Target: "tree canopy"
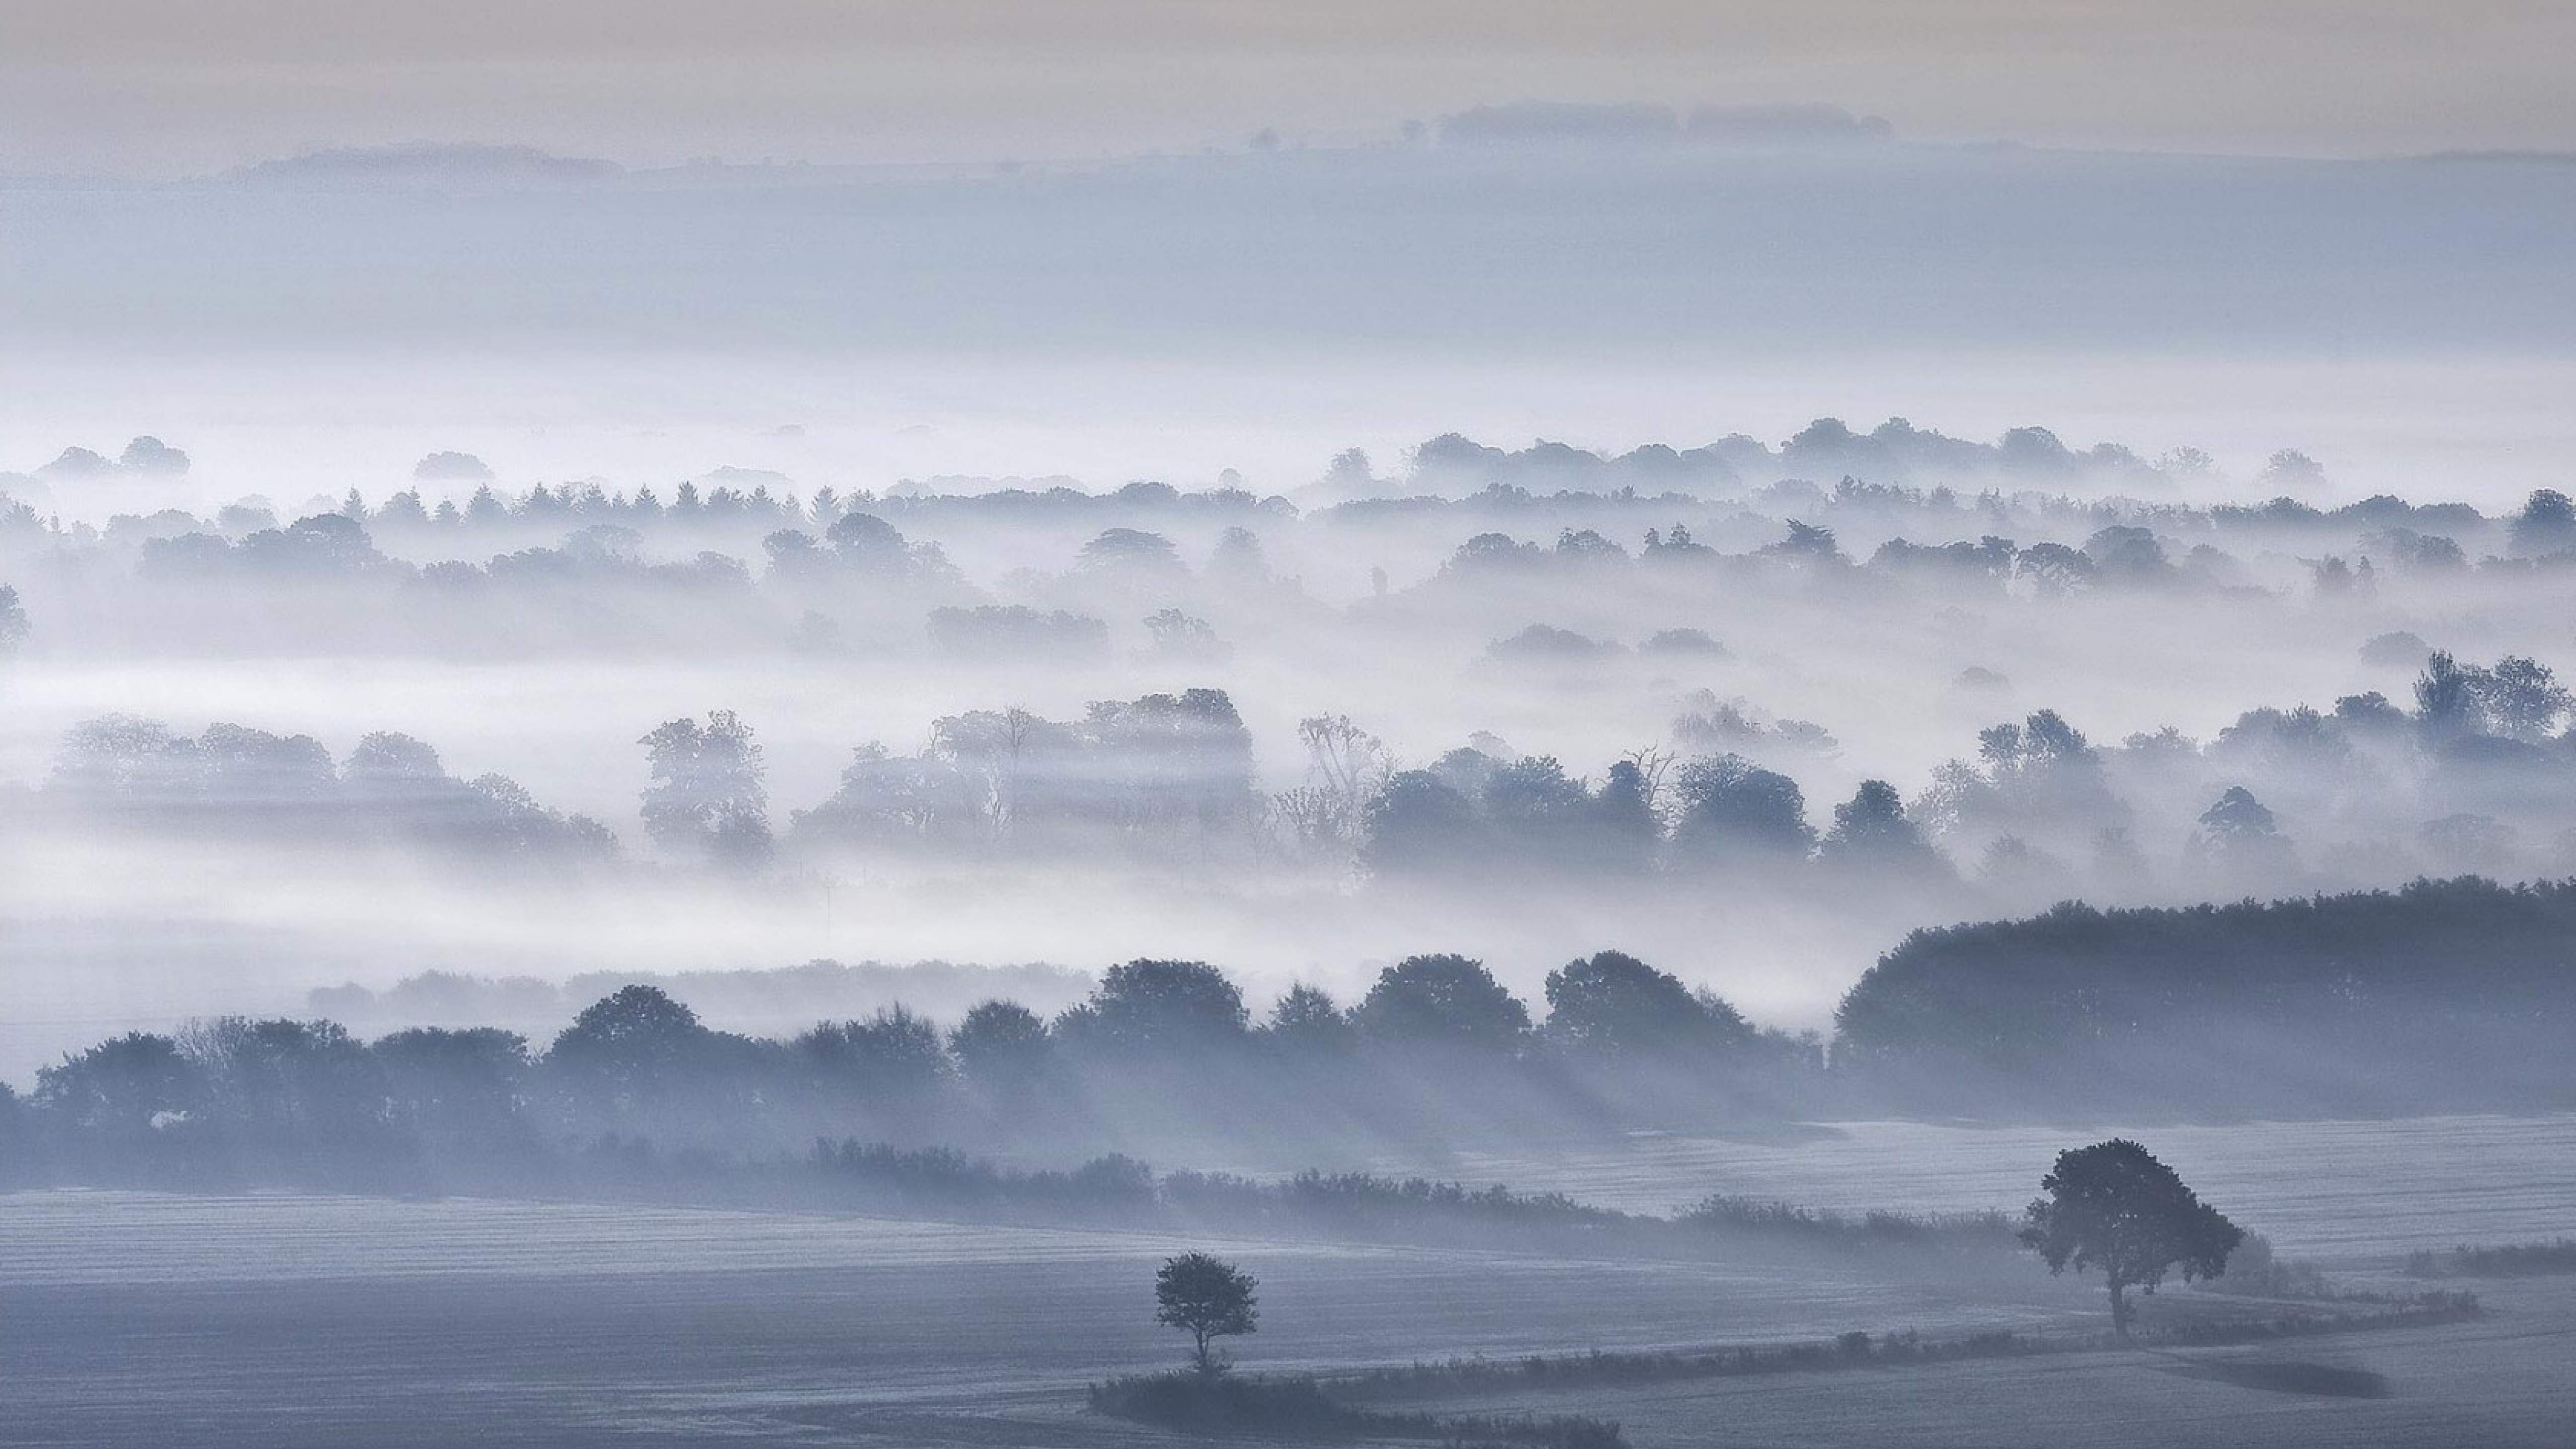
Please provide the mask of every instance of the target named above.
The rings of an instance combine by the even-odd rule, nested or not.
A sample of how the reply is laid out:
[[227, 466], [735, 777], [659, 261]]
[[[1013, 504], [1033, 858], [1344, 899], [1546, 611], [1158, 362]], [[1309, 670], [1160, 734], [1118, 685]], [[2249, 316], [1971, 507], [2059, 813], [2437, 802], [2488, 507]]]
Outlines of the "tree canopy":
[[1189, 1332], [1193, 1338], [1193, 1366], [1203, 1375], [1216, 1375], [1229, 1366], [1223, 1354], [1212, 1346], [1213, 1339], [1257, 1332], [1257, 1279], [1206, 1253], [1192, 1252], [1168, 1259], [1156, 1275], [1157, 1323]]
[[2100, 1268], [2106, 1278], [2116, 1332], [2128, 1334], [2131, 1310], [2124, 1294], [2131, 1286], [2150, 1294], [2178, 1267], [2186, 1282], [2223, 1275], [2229, 1255], [2244, 1238], [2243, 1230], [2201, 1201], [2174, 1171], [2133, 1140], [2115, 1139], [2061, 1153], [2041, 1184], [2044, 1195], [2027, 1207], [2020, 1239], [2047, 1261], [2052, 1273]]

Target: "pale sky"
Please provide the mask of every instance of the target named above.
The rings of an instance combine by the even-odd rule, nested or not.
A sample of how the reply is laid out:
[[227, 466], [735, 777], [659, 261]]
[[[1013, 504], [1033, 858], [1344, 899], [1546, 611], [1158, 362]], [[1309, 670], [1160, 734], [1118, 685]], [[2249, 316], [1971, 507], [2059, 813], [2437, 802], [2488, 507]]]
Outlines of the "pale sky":
[[1339, 144], [1388, 137], [1403, 121], [1513, 99], [1751, 104], [1823, 101], [1890, 118], [1907, 138], [2306, 155], [2369, 155], [2447, 149], [2576, 150], [2576, 5], [2549, 0], [1593, 0], [658, 0], [0, 0], [0, 172], [185, 175], [326, 147], [425, 141], [521, 143], [648, 166], [708, 156], [824, 162], [1048, 159], [1236, 145], [1266, 127], [1292, 143]]

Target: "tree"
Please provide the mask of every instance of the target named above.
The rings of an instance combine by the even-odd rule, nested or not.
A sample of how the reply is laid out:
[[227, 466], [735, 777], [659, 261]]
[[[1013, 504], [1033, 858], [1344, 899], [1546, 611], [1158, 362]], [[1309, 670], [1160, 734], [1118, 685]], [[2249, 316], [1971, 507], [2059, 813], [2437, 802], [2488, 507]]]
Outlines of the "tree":
[[1679, 979], [1624, 953], [1605, 950], [1552, 971], [1544, 982], [1550, 1010], [1544, 1033], [1555, 1044], [1596, 1057], [1651, 1056], [1743, 1042], [1754, 1034], [1743, 1018], [1719, 998], [1695, 996]]
[[2161, 542], [2146, 528], [2129, 525], [2113, 525], [2097, 531], [2086, 542], [2082, 551], [2095, 565], [2094, 576], [2105, 583], [2155, 583], [2171, 579], [2175, 570]]
[[653, 782], [642, 794], [642, 813], [649, 834], [664, 844], [697, 847], [722, 863], [748, 867], [767, 861], [771, 848], [762, 752], [750, 727], [731, 711], [711, 711], [704, 726], [689, 717], [667, 722], [638, 740], [647, 750]]
[[2502, 736], [2531, 744], [2548, 738], [2572, 704], [2570, 691], [2557, 682], [2553, 670], [2529, 657], [2507, 655], [2491, 669], [2474, 675], [2473, 686], [2490, 724]]
[[1662, 824], [1655, 805], [1656, 783], [1639, 759], [1622, 759], [1609, 766], [1604, 783], [1591, 798], [1586, 816], [1587, 829], [1578, 838], [1578, 865], [1631, 874], [1648, 869], [1661, 840]]
[[1483, 809], [1504, 855], [1520, 864], [1553, 865], [1574, 842], [1569, 838], [1587, 813], [1592, 800], [1583, 783], [1568, 777], [1554, 756], [1532, 756], [1499, 766], [1488, 776], [1482, 796]]
[[1392, 758], [1381, 741], [1343, 716], [1313, 716], [1300, 721], [1297, 732], [1309, 758], [1304, 784], [1274, 797], [1273, 806], [1300, 844], [1310, 849], [1355, 850], [1364, 840], [1370, 804], [1382, 794], [1395, 771]]
[[1365, 808], [1362, 860], [1371, 871], [1382, 876], [1429, 875], [1457, 869], [1478, 856], [1489, 835], [1472, 798], [1428, 770], [1397, 772]]
[[1679, 854], [1704, 860], [1750, 857], [1790, 861], [1804, 860], [1815, 843], [1814, 831], [1805, 819], [1803, 793], [1793, 780], [1734, 754], [1687, 763], [1678, 774], [1677, 787], [1683, 806], [1673, 841]]
[[14, 587], [0, 583], [0, 657], [18, 652], [30, 635], [31, 627]]
[[1356, 1032], [1345, 1012], [1320, 988], [1303, 983], [1293, 986], [1273, 1007], [1264, 1030], [1271, 1041], [1293, 1052], [1329, 1056], [1345, 1052], [1354, 1044]]
[[172, 1038], [133, 1031], [38, 1070], [34, 1103], [87, 1133], [137, 1137], [166, 1119], [186, 1117], [206, 1110], [209, 1083], [201, 1066], [187, 1057]]
[[2043, 598], [2060, 597], [2087, 589], [2096, 579], [2100, 570], [2090, 556], [2064, 544], [2043, 541], [2021, 550], [2015, 562], [2015, 574], [2031, 581], [2034, 591]]
[[2576, 506], [2565, 493], [2551, 489], [2540, 489], [2531, 494], [2524, 507], [2513, 519], [2509, 528], [2510, 544], [2518, 555], [2531, 556], [2550, 554], [2576, 546]]
[[1214, 1338], [1250, 1334], [1257, 1331], [1257, 1280], [1209, 1254], [1193, 1252], [1168, 1259], [1156, 1276], [1157, 1323], [1190, 1332], [1194, 1338], [1193, 1366], [1201, 1375], [1215, 1376], [1229, 1367], [1226, 1358], [1210, 1345]]
[[1947, 873], [1946, 863], [1915, 823], [1907, 819], [1901, 798], [1893, 786], [1881, 779], [1863, 780], [1851, 801], [1833, 807], [1834, 826], [1821, 845], [1820, 858], [1902, 875], [1931, 877]]
[[1416, 955], [1385, 969], [1352, 1014], [1353, 1022], [1364, 1034], [1379, 1041], [1437, 1044], [1507, 1052], [1516, 1047], [1529, 1029], [1528, 1009], [1495, 980], [1481, 962], [1461, 955]]
[[2460, 666], [2449, 651], [2437, 651], [2430, 655], [2414, 686], [2417, 719], [2428, 739], [2442, 743], [2483, 733], [2486, 724], [2482, 693], [2482, 669]]
[[1044, 1067], [1049, 1049], [1045, 1023], [1026, 1006], [1008, 1000], [990, 999], [972, 1006], [949, 1036], [949, 1049], [967, 1078], [998, 1090], [1010, 1091], [1026, 1087]]
[[2177, 1174], [2133, 1140], [2114, 1139], [2061, 1153], [2041, 1184], [2045, 1195], [2028, 1206], [2019, 1238], [2047, 1261], [2052, 1273], [2100, 1267], [2107, 1279], [2115, 1331], [2126, 1337], [2132, 1311], [2124, 1295], [2131, 1286], [2151, 1295], [2171, 1270], [2179, 1267], [2186, 1282], [2223, 1275], [2229, 1255], [2245, 1237], [2242, 1229], [2202, 1202]]
[[1086, 1002], [1063, 1013], [1057, 1024], [1058, 1032], [1070, 1038], [1115, 1049], [1194, 1050], [1228, 1043], [1246, 1034], [1249, 1016], [1239, 989], [1216, 967], [1203, 962], [1142, 959], [1111, 966]]
[[211, 1087], [211, 1109], [236, 1147], [282, 1160], [303, 1154], [345, 1170], [352, 1155], [380, 1146], [388, 1099], [383, 1068], [343, 1027], [333, 1022], [229, 1017], [193, 1023], [179, 1038], [180, 1047], [200, 1068]]
[[1140, 582], [1166, 582], [1187, 577], [1187, 570], [1170, 540], [1152, 532], [1113, 526], [1083, 545], [1079, 552], [1079, 567], [1087, 573], [1131, 579]]
[[373, 1043], [369, 1050], [384, 1071], [394, 1121], [424, 1135], [485, 1144], [503, 1138], [518, 1118], [530, 1063], [525, 1039], [515, 1032], [486, 1027], [464, 1029], [414, 1028], [397, 1031]]
[[864, 571], [899, 575], [909, 563], [909, 545], [903, 535], [880, 518], [867, 513], [849, 513], [834, 521], [826, 532], [826, 541], [848, 562]]
[[2200, 817], [2190, 845], [2199, 857], [2222, 869], [2234, 872], [2279, 873], [2291, 866], [2290, 842], [2278, 832], [2275, 815], [2242, 786], [2230, 786]]
[[789, 1043], [815, 1086], [827, 1094], [866, 1100], [918, 1100], [934, 1090], [949, 1074], [949, 1059], [940, 1031], [927, 1020], [898, 1004], [880, 1009], [867, 1019], [821, 1023]]
[[2323, 467], [2312, 458], [2298, 450], [2284, 449], [2272, 454], [2256, 480], [2259, 486], [2287, 493], [2317, 490], [2326, 482]]
[[651, 985], [631, 984], [585, 1008], [554, 1040], [545, 1060], [549, 1069], [565, 1080], [615, 1106], [622, 1107], [684, 1087], [681, 1079], [697, 1064], [714, 1034], [700, 1023], [694, 1011]]

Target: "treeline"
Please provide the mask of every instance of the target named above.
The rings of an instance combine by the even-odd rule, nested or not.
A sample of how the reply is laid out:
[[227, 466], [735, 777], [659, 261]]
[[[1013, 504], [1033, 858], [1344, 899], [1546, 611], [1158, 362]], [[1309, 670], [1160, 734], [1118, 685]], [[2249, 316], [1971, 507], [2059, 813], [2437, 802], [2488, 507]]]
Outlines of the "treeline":
[[[427, 503], [417, 488], [282, 518], [265, 504], [237, 503], [206, 519], [175, 509], [64, 528], [0, 493], [0, 560], [103, 548], [129, 553], [141, 578], [169, 583], [374, 581], [432, 612], [470, 610], [472, 601], [587, 591], [631, 612], [664, 595], [684, 607], [654, 614], [661, 628], [728, 596], [816, 609], [902, 604], [938, 648], [973, 651], [986, 627], [978, 608], [1022, 610], [1060, 637], [1106, 630], [1103, 618], [1030, 599], [995, 599], [969, 581], [925, 528], [1062, 561], [1054, 582], [1106, 608], [1141, 586], [1170, 594], [1151, 603], [1257, 601], [1299, 586], [1270, 572], [1264, 547], [1339, 553], [1364, 536], [1409, 557], [1445, 532], [1454, 552], [1431, 583], [1557, 574], [1600, 583], [1606, 570], [1722, 569], [1759, 581], [1789, 570], [1849, 576], [1885, 588], [1911, 584], [2046, 597], [2096, 589], [2191, 588], [2227, 597], [2275, 570], [2265, 557], [2283, 544], [2300, 548], [2295, 577], [2318, 599], [2366, 597], [2379, 577], [2413, 576], [2454, 584], [2474, 571], [2509, 580], [2576, 559], [2576, 502], [2545, 488], [2500, 518], [2457, 503], [2417, 504], [2385, 495], [2327, 511], [2285, 495], [2263, 505], [2196, 508], [2179, 504], [1916, 487], [1839, 467], [1743, 490], [1724, 514], [1699, 492], [1650, 492], [1543, 460], [1438, 438], [1416, 455], [1413, 479], [1423, 488], [1483, 480], [1470, 496], [1372, 496], [1305, 509], [1231, 485], [1194, 493], [1146, 482], [1095, 495], [1068, 486], [950, 495], [792, 492], [787, 478], [680, 485], [667, 503], [649, 486], [616, 493], [595, 484], [532, 487], [506, 498], [484, 484], [465, 502]], [[1325, 487], [1384, 494], [1391, 487], [1345, 454]], [[1533, 492], [1524, 482], [1545, 477], [1607, 485], [1596, 491]], [[613, 632], [615, 609], [585, 624]], [[1018, 593], [1029, 577], [989, 580]]]
[[2540, 1241], [2491, 1245], [2461, 1245], [2446, 1252], [2419, 1250], [2410, 1254], [2404, 1272], [2414, 1278], [2476, 1277], [2507, 1278], [2576, 1274], [2576, 1237], [2561, 1237]]
[[620, 850], [613, 832], [597, 819], [550, 809], [510, 777], [491, 772], [468, 780], [450, 776], [432, 745], [390, 730], [368, 733], [339, 760], [317, 739], [218, 722], [190, 737], [154, 719], [113, 715], [85, 721], [67, 733], [42, 788], [19, 796], [17, 802], [89, 826], [149, 828], [218, 843], [248, 837], [307, 845], [372, 840], [432, 849], [496, 864], [610, 862]]
[[[2151, 522], [2169, 534], [2242, 531], [2411, 529], [2476, 535], [2501, 522], [2516, 552], [2547, 553], [2576, 541], [2544, 489], [2519, 513], [2495, 520], [2463, 502], [2416, 505], [2384, 495], [2326, 510], [2302, 500], [2326, 482], [2321, 467], [2293, 449], [2275, 453], [2253, 481], [2277, 492], [2268, 503], [2200, 508], [2155, 499], [2221, 477], [2215, 458], [2181, 447], [2151, 462], [2114, 443], [2076, 450], [2045, 427], [2019, 427], [1986, 444], [1890, 420], [1865, 433], [1823, 417], [1775, 447], [1740, 433], [1691, 449], [1650, 443], [1616, 456], [1549, 442], [1505, 450], [1450, 432], [1407, 449], [1401, 473], [1386, 475], [1358, 448], [1338, 453], [1319, 482], [1320, 505], [1304, 511], [1282, 495], [1259, 496], [1229, 474], [1211, 489], [1185, 490], [1146, 480], [1095, 493], [1068, 479], [933, 478], [880, 493], [824, 487], [802, 496], [785, 474], [726, 468], [670, 486], [614, 490], [596, 482], [497, 491], [490, 471], [468, 455], [433, 455], [418, 474], [434, 493], [474, 484], [464, 499], [434, 497], [417, 484], [369, 502], [354, 487], [330, 513], [398, 534], [609, 525], [640, 529], [693, 523], [753, 530], [824, 528], [862, 512], [895, 524], [1192, 521], [1335, 516], [1580, 498], [1659, 505], [1732, 499], [1746, 504], [1937, 516], [2020, 512], [2064, 521]], [[243, 500], [202, 519], [178, 510], [118, 517], [107, 535], [214, 530], [240, 538], [283, 526], [268, 502]], [[2072, 485], [2110, 495], [2070, 499], [2050, 492]], [[18, 527], [37, 522], [33, 509], [18, 503]]]
[[[1184, 534], [1225, 523], [1202, 568], [1207, 582], [1236, 589], [1269, 584], [1260, 529], [1399, 527], [1414, 535], [1451, 513], [1478, 530], [1456, 546], [1434, 581], [1600, 571], [1609, 566], [1723, 566], [1757, 575], [1790, 567], [2053, 596], [2097, 588], [2239, 588], [2254, 578], [2250, 563], [2219, 545], [2304, 540], [2333, 550], [2308, 561], [2306, 579], [2320, 597], [2366, 595], [2382, 573], [2454, 579], [2478, 571], [2514, 577], [2544, 563], [2565, 567], [2576, 548], [2576, 502], [2545, 489], [2501, 521], [2456, 504], [2417, 505], [2386, 496], [2326, 512], [2286, 497], [2258, 507], [2081, 502], [1872, 485], [1847, 477], [1829, 489], [1794, 481], [1771, 485], [1746, 502], [1764, 512], [1689, 523], [1707, 505], [1687, 495], [1537, 495], [1499, 483], [1461, 501], [1430, 497], [1348, 503], [1302, 515], [1282, 498], [1259, 502], [1240, 490], [1191, 495], [1149, 484], [1097, 496], [1064, 489], [1066, 507], [1045, 510], [1047, 522], [1127, 516]], [[747, 590], [757, 580], [795, 595], [811, 584], [897, 583], [944, 606], [934, 639], [978, 596], [940, 544], [908, 538], [899, 523], [973, 529], [984, 512], [1006, 525], [1036, 496], [1006, 492], [947, 500], [944, 507], [819, 491], [810, 503], [716, 488], [706, 504], [685, 484], [680, 505], [666, 509], [647, 487], [631, 496], [537, 486], [508, 504], [484, 488], [462, 513], [451, 502], [431, 521], [409, 491], [373, 508], [353, 493], [340, 509], [279, 521], [264, 509], [228, 508], [212, 523], [175, 510], [114, 523], [105, 538], [130, 537], [142, 577], [176, 582], [373, 576], [451, 594], [485, 588], [652, 586], [667, 591]], [[1072, 578], [1176, 585], [1194, 577], [1172, 533], [1120, 523], [1093, 532], [1066, 560]], [[474, 562], [452, 558], [414, 564], [383, 550], [469, 545], [482, 531], [543, 538]], [[738, 551], [648, 552], [659, 535], [691, 524]], [[28, 542], [53, 537], [25, 505], [5, 505], [0, 526]], [[1771, 538], [1726, 554], [1696, 535], [1722, 525], [1727, 535]], [[1859, 557], [1845, 550], [1844, 534], [1864, 539]]]
[[839, 1005], [862, 1011], [891, 1000], [945, 1004], [953, 1016], [970, 1004], [1002, 995], [1033, 1003], [1051, 1012], [1083, 995], [1092, 983], [1089, 973], [1043, 963], [973, 965], [934, 959], [903, 962], [816, 959], [799, 965], [764, 969], [706, 969], [670, 972], [584, 971], [560, 980], [529, 976], [491, 977], [433, 970], [405, 977], [388, 987], [372, 988], [352, 982], [308, 991], [305, 1002], [312, 1013], [359, 1029], [371, 1025], [447, 1025], [551, 1023], [563, 1021], [580, 1006], [631, 984], [649, 985], [689, 1002], [705, 1014], [792, 1030]]
[[[2421, 660], [2409, 708], [2371, 691], [2315, 707], [2249, 709], [2204, 743], [2167, 728], [2102, 745], [2047, 708], [1977, 732], [1974, 754], [1945, 761], [1910, 802], [1885, 780], [1865, 780], [1820, 823], [1790, 765], [1831, 755], [1829, 733], [1701, 690], [1671, 722], [1674, 749], [1640, 749], [1587, 776], [1488, 736], [1414, 767], [1346, 715], [1301, 721], [1299, 783], [1265, 791], [1253, 738], [1226, 690], [1199, 688], [1095, 702], [1069, 720], [1011, 707], [940, 716], [916, 751], [858, 746], [830, 796], [774, 827], [764, 751], [750, 722], [727, 710], [665, 722], [638, 739], [651, 780], [638, 801], [646, 834], [668, 860], [760, 872], [776, 861], [824, 870], [852, 858], [908, 865], [943, 857], [1100, 860], [1108, 852], [1176, 873], [1242, 878], [1274, 868], [1332, 884], [1354, 875], [1395, 886], [1585, 890], [1606, 879], [1671, 877], [1890, 895], [1919, 919], [2026, 910], [2068, 898], [2206, 898], [2382, 884], [2422, 875], [2551, 876], [2576, 867], [2576, 699], [2548, 665], [2521, 655], [2475, 665], [2407, 636], [2382, 641], [2391, 659]], [[429, 744], [396, 732], [369, 733], [339, 762], [314, 739], [219, 723], [191, 738], [153, 721], [110, 715], [71, 730], [33, 804], [75, 821], [293, 838], [375, 836], [501, 860], [608, 861], [618, 845], [600, 821], [547, 808], [504, 775], [452, 779]]]
[[[2022, 1119], [2117, 1112], [2201, 1116], [2576, 1106], [2576, 1072], [2564, 1047], [2576, 1014], [2576, 883], [2510, 887], [2467, 878], [2360, 895], [2172, 910], [2099, 910], [2071, 904], [2032, 919], [1919, 931], [1879, 961], [1843, 999], [1832, 1043], [1759, 1029], [1721, 999], [1622, 953], [1602, 952], [1549, 973], [1542, 1017], [1469, 957], [1419, 955], [1387, 968], [1347, 1007], [1310, 985], [1292, 988], [1256, 1022], [1238, 985], [1205, 962], [1136, 960], [1109, 969], [1086, 998], [1049, 1019], [1010, 1000], [985, 1000], [945, 1028], [899, 1006], [774, 1040], [715, 1030], [658, 988], [632, 984], [589, 1006], [541, 1051], [506, 1029], [411, 1028], [366, 1043], [330, 1021], [221, 1019], [172, 1036], [133, 1032], [43, 1068], [30, 1095], [0, 1097], [0, 1161], [76, 1182], [519, 1180], [623, 1153], [779, 1154], [815, 1139], [977, 1143], [1018, 1150], [1143, 1141], [1321, 1154], [1872, 1112], [1974, 1111]], [[1184, 1189], [1222, 1197], [1231, 1187], [1211, 1178]]]
[[1416, 1144], [1730, 1118], [1773, 1118], [1812, 1096], [1824, 1067], [1819, 1043], [1756, 1029], [1723, 1001], [1619, 952], [1604, 952], [1550, 974], [1543, 1020], [1468, 957], [1424, 955], [1385, 969], [1363, 998], [1345, 1009], [1311, 986], [1293, 989], [1257, 1024], [1234, 982], [1204, 962], [1139, 960], [1111, 968], [1087, 998], [1049, 1020], [1015, 1001], [985, 1000], [946, 1029], [900, 1006], [773, 1040], [715, 1030], [658, 988], [632, 984], [586, 1008], [541, 1051], [506, 1029], [413, 1028], [365, 1042], [331, 1021], [217, 1019], [173, 1036], [131, 1032], [40, 1070], [32, 1095], [6, 1102], [16, 1161], [42, 1161], [78, 1181], [392, 1181], [542, 1173], [606, 1142], [699, 1152], [780, 1151], [819, 1137], [1031, 1146], [1142, 1140], [1268, 1145]]
[[2466, 878], [2417, 882], [2400, 890], [2262, 903], [2106, 911], [2069, 903], [2032, 919], [1918, 930], [1874, 965], [1837, 1008], [1837, 1069], [1919, 1103], [1977, 1101], [2082, 1113], [2133, 1104], [2204, 1113], [2386, 1111], [2501, 1104], [2565, 1108], [2576, 1098], [2576, 881], [2514, 886]]
[[1138, 1159], [1113, 1152], [1064, 1171], [1011, 1168], [946, 1148], [909, 1149], [846, 1140], [816, 1142], [809, 1159], [782, 1163], [789, 1180], [814, 1184], [831, 1202], [891, 1211], [965, 1213], [994, 1218], [1095, 1221], [1132, 1227], [1144, 1221], [1264, 1237], [1328, 1237], [1336, 1241], [1436, 1244], [1471, 1235], [1482, 1246], [1561, 1251], [1580, 1245], [1642, 1256], [1696, 1257], [1715, 1244], [1760, 1241], [1782, 1251], [2011, 1254], [2017, 1246], [2010, 1220], [2000, 1212], [1930, 1214], [1877, 1210], [1855, 1215], [1718, 1194], [1669, 1217], [1604, 1208], [1555, 1192], [1519, 1192], [1499, 1183], [1477, 1188], [1455, 1181], [1306, 1169], [1281, 1179], [1184, 1170], [1158, 1174]]

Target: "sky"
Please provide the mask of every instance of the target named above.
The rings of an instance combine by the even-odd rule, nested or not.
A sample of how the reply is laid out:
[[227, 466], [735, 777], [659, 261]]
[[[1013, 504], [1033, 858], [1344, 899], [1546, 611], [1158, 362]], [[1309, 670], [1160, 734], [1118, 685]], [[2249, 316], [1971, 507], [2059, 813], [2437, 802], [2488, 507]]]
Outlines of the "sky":
[[1362, 144], [1473, 104], [1524, 99], [1749, 105], [1826, 102], [1889, 118], [1907, 138], [2308, 156], [2361, 156], [2459, 149], [2576, 150], [2576, 91], [2563, 77], [2576, 45], [2576, 6], [2529, 0], [1595, 0], [725, 0], [445, 0], [435, 5], [313, 0], [13, 0], [0, 7], [0, 173], [180, 177], [323, 148], [431, 141], [522, 143], [649, 167], [704, 157], [825, 163], [1038, 160], [1239, 146], [1265, 128], [1292, 146]]

